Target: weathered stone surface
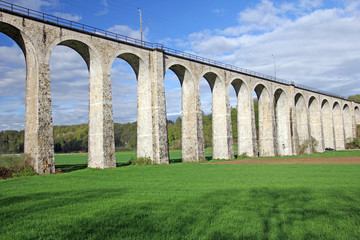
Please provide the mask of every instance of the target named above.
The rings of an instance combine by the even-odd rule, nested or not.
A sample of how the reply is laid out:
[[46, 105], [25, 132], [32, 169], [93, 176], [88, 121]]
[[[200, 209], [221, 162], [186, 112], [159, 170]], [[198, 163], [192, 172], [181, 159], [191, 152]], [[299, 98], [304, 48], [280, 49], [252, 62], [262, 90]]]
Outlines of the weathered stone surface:
[[309, 113], [309, 119], [310, 137], [314, 138], [315, 143], [312, 143], [314, 147], [313, 151], [317, 152], [321, 152], [324, 151], [324, 144], [323, 137], [321, 111], [319, 100], [312, 96], [309, 101], [308, 107]]
[[151, 52], [151, 65], [150, 65], [152, 72], [152, 102], [153, 124], [153, 147], [152, 149], [154, 154], [152, 159], [153, 163], [160, 164], [169, 164], [169, 153], [167, 132], [165, 96], [165, 92], [164, 83], [163, 79], [165, 74], [164, 67], [164, 56], [163, 51], [156, 50]]
[[[308, 142], [307, 154], [313, 151], [321, 152], [326, 147], [341, 149], [355, 136], [356, 124], [360, 124], [360, 104], [337, 98], [296, 88], [295, 86], [279, 83], [170, 54], [158, 49], [153, 49], [113, 40], [100, 35], [91, 34], [0, 11], [0, 31], [12, 38], [20, 47], [26, 57], [25, 150], [27, 159], [38, 173], [43, 174], [54, 173], [54, 158], [49, 63], [52, 50], [58, 45], [65, 45], [77, 51], [87, 64], [89, 71], [89, 157], [88, 166], [94, 168], [106, 168], [115, 167], [115, 155], [111, 80], [110, 71], [115, 58], [121, 58], [128, 62], [136, 74], [138, 86], [137, 156], [151, 159], [154, 164], [169, 164], [169, 151], [167, 138], [164, 75], [167, 69], [174, 71], [180, 80], [182, 87], [182, 145], [183, 161], [199, 161], [205, 159], [202, 117], [200, 98], [200, 81], [203, 77], [208, 81], [212, 91], [213, 139], [213, 158], [224, 159], [233, 158], [234, 154], [229, 99], [229, 87], [234, 87], [237, 95], [238, 127], [238, 155], [245, 153], [249, 156], [266, 156], [298, 154], [301, 145]], [[259, 100], [259, 136], [256, 135], [253, 95], [255, 90]], [[312, 150], [312, 138], [319, 143]]]
[[343, 120], [341, 110], [339, 103], [336, 102], [333, 107], [332, 111], [333, 117], [334, 134], [335, 146], [336, 150], [344, 150], [345, 148], [344, 129]]
[[351, 116], [350, 108], [348, 104], [345, 104], [342, 113], [344, 126], [344, 130], [345, 142], [347, 143], [352, 141], [355, 135], [353, 134], [353, 130], [352, 126], [354, 125], [353, 120]]
[[299, 149], [302, 151], [301, 154], [305, 154], [304, 153], [308, 154], [312, 152], [311, 142], [311, 138], [309, 134], [309, 128], [308, 115], [307, 108], [304, 96], [300, 93], [295, 96], [294, 102], [295, 100], [295, 119], [296, 123], [293, 125], [296, 127], [296, 131], [298, 142], [297, 141], [298, 146], [298, 150], [295, 154], [299, 154]]
[[322, 123], [323, 135], [324, 147], [327, 148], [335, 148], [334, 133], [333, 124], [332, 113], [332, 109], [330, 106], [329, 102], [326, 100], [324, 100], [322, 104], [321, 117], [322, 115]]
[[276, 132], [275, 137], [277, 150], [276, 148], [277, 155], [292, 155], [291, 139], [290, 130], [290, 107], [289, 100], [285, 93], [283, 89], [277, 89], [274, 96], [275, 100], [275, 113], [276, 129], [275, 127]]

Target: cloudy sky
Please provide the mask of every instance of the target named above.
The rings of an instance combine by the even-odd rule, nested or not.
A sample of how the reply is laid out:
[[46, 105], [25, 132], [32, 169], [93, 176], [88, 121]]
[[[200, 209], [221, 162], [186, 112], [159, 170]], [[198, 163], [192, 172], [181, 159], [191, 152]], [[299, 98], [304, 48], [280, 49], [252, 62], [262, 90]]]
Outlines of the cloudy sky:
[[[196, 1], [184, 0], [180, 1], [116, 0], [89, 0], [85, 1], [55, 0], [11, 0], [16, 4], [95, 27], [119, 33], [136, 38], [140, 38], [139, 14], [138, 7], [142, 9], [144, 36], [147, 41], [161, 43], [167, 46], [266, 74], [274, 75], [274, 59], [277, 77], [344, 96], [360, 94], [360, 2], [348, 0], [320, 0], [278, 1], [262, 0], [252, 1], [234, 0], [216, 1], [200, 0]], [[57, 46], [51, 55], [50, 70], [53, 111], [53, 120], [55, 125], [68, 125], [88, 122], [88, 73], [85, 62], [75, 51], [66, 47]], [[20, 48], [8, 37], [0, 33], [0, 130], [15, 129], [24, 129], [25, 98], [25, 60]], [[134, 72], [128, 64], [121, 60], [116, 60], [111, 70], [114, 113], [114, 121], [123, 123], [136, 121], [136, 92], [137, 86]], [[179, 81], [172, 72], [167, 71], [165, 81], [168, 117], [172, 119], [178, 117], [181, 111], [181, 91]], [[207, 81], [201, 80], [202, 109], [206, 113], [211, 113], [211, 94]], [[231, 88], [231, 105], [236, 106], [235, 93]]]

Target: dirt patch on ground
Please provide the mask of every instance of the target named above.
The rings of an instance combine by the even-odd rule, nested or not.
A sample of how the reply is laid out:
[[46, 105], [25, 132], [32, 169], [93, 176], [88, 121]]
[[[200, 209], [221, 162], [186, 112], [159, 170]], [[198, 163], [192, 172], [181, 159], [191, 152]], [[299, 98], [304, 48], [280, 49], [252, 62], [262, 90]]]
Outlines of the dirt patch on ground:
[[267, 158], [263, 159], [259, 158], [248, 159], [240, 160], [228, 161], [209, 163], [207, 164], [300, 164], [354, 164], [360, 164], [360, 156], [355, 156], [357, 157], [325, 157], [303, 158]]

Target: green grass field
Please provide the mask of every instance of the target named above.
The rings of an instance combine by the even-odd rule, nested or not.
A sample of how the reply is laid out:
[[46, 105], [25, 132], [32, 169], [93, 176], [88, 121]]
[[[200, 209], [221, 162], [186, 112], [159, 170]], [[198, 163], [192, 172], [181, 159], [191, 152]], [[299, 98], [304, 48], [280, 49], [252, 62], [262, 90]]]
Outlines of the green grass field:
[[[95, 169], [83, 169], [62, 174], [25, 177], [0, 180], [0, 239], [360, 239], [360, 165], [308, 165], [304, 164], [282, 165], [211, 165], [192, 163], [179, 163], [167, 165], [133, 166], [121, 165], [131, 153], [117, 153], [118, 168], [101, 170]], [[56, 155], [57, 165], [66, 165], [86, 164], [86, 155]], [[359, 154], [358, 150], [325, 154], [349, 155]], [[182, 152], [175, 152], [173, 159], [177, 159]]]

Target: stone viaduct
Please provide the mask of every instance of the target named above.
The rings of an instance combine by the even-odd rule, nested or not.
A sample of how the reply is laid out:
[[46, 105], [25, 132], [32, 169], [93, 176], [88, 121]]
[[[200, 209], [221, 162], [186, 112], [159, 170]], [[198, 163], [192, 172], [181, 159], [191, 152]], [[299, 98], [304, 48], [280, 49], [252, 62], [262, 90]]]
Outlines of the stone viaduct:
[[[0, 31], [14, 40], [20, 47], [25, 55], [26, 63], [25, 148], [25, 153], [34, 169], [41, 174], [54, 173], [54, 151], [49, 62], [51, 53], [55, 46], [60, 45], [68, 46], [78, 52], [86, 62], [89, 72], [89, 128], [88, 167], [93, 168], [110, 168], [116, 166], [115, 157], [111, 81], [110, 70], [115, 59], [120, 58], [129, 63], [136, 74], [138, 85], [137, 101], [138, 109], [137, 134], [137, 156], [151, 158], [152, 162], [158, 164], [168, 164], [169, 160], [164, 83], [165, 72], [170, 69], [177, 75], [182, 87], [182, 161], [199, 161], [205, 158], [201, 107], [199, 86], [202, 78], [207, 80], [212, 90], [213, 142], [213, 159], [233, 159], [234, 154], [229, 101], [229, 88], [233, 87], [237, 93], [238, 129], [238, 152], [253, 156], [296, 155], [302, 147], [307, 153], [324, 151], [326, 147], [344, 150], [346, 143], [355, 137], [356, 124], [360, 124], [360, 104], [339, 97], [280, 81], [271, 77], [241, 69], [163, 47], [162, 45], [143, 42], [27, 9], [0, 1]], [[255, 91], [259, 100], [259, 135], [256, 134], [253, 95]], [[315, 139], [318, 143], [314, 150], [312, 143]]]

